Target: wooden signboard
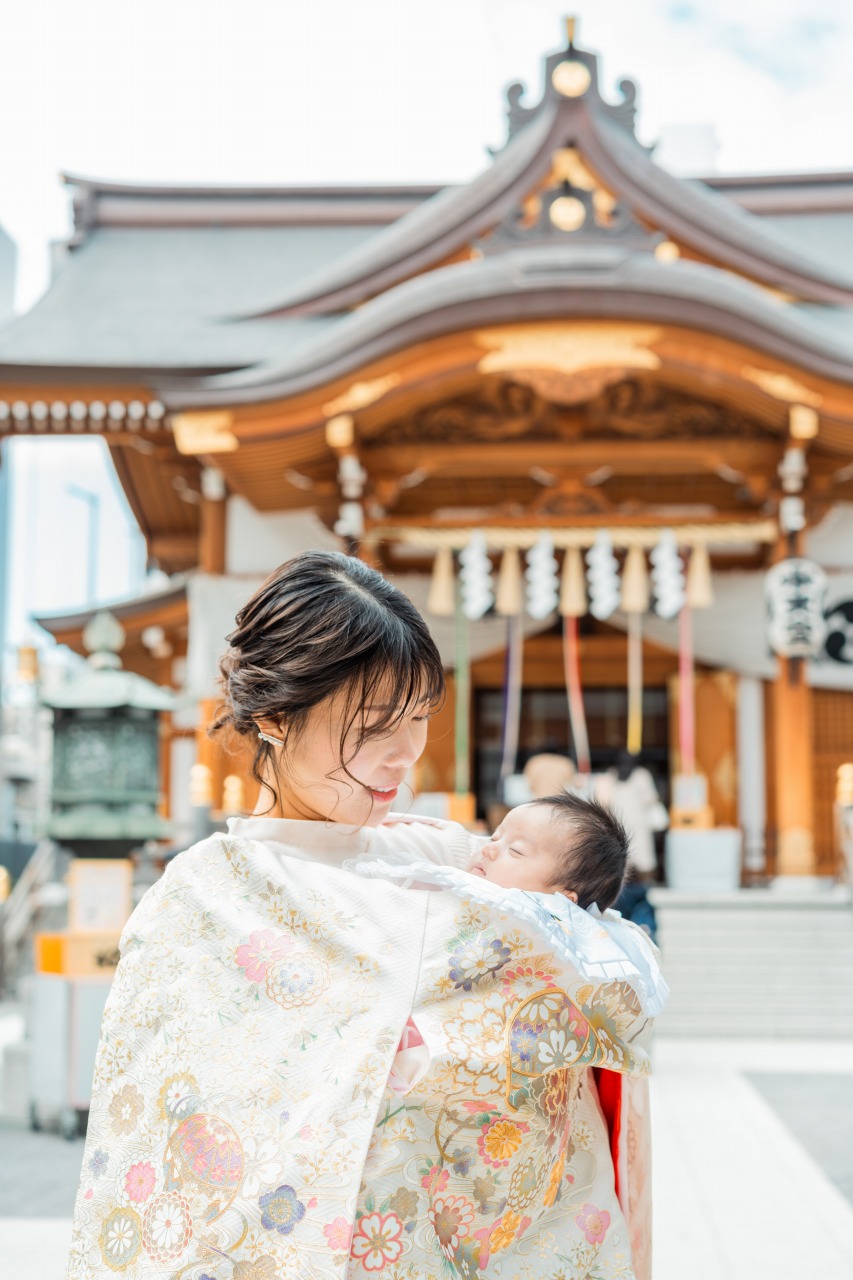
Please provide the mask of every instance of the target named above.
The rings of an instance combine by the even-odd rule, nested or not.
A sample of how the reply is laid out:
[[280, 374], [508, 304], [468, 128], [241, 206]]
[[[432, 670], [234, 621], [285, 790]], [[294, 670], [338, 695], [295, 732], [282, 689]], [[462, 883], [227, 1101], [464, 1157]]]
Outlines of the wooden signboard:
[[90, 931], [85, 933], [37, 934], [35, 938], [35, 969], [38, 974], [55, 974], [70, 978], [111, 977], [118, 965], [120, 932], [94, 932]]

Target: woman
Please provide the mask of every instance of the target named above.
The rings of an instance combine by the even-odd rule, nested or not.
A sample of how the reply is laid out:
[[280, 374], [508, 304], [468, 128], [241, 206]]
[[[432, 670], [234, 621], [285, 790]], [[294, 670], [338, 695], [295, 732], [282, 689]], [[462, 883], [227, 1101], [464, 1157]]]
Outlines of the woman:
[[[426, 893], [352, 875], [341, 864], [352, 857], [410, 853], [463, 866], [470, 848], [466, 832], [415, 825], [381, 827], [406, 773], [424, 749], [430, 711], [444, 695], [441, 662], [424, 623], [408, 600], [363, 563], [337, 554], [309, 553], [282, 565], [241, 611], [222, 667], [227, 707], [220, 723], [257, 742], [254, 773], [262, 784], [258, 813], [180, 855], [135, 911], [122, 938], [122, 957], [104, 1017], [68, 1279], [266, 1280], [378, 1275], [385, 1280], [439, 1276], [646, 1277], [648, 1236], [641, 1132], [649, 1021], [628, 978], [586, 982], [519, 921], [447, 893]], [[403, 1031], [423, 1063], [405, 1098], [386, 1086]], [[604, 1065], [602, 1099], [622, 1140], [613, 1149], [591, 1067]]]

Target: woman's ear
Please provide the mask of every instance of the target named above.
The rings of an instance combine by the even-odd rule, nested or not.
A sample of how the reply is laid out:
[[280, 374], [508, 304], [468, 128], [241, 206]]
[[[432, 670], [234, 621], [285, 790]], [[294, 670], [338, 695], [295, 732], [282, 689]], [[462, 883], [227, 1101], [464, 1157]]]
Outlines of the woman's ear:
[[278, 743], [283, 744], [283, 733], [281, 727], [277, 721], [267, 718], [255, 720], [259, 733], [273, 739]]

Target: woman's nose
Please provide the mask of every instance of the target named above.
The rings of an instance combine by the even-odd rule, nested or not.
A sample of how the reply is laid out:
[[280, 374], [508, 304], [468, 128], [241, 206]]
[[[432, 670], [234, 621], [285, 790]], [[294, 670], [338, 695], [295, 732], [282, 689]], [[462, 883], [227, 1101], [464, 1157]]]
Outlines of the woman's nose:
[[423, 748], [418, 743], [416, 733], [407, 726], [400, 726], [394, 735], [390, 746], [389, 757], [395, 761], [404, 764], [407, 768], [414, 764], [420, 756]]

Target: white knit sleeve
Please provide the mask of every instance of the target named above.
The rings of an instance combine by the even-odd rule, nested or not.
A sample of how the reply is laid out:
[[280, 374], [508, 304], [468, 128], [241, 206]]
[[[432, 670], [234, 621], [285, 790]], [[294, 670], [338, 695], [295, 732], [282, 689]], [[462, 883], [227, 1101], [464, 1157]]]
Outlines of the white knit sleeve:
[[397, 864], [413, 858], [420, 859], [434, 864], [451, 866], [461, 870], [466, 870], [471, 857], [483, 841], [483, 837], [473, 835], [460, 824], [444, 820], [414, 818], [410, 820], [394, 820], [370, 831], [369, 847], [361, 857], [380, 858]]

